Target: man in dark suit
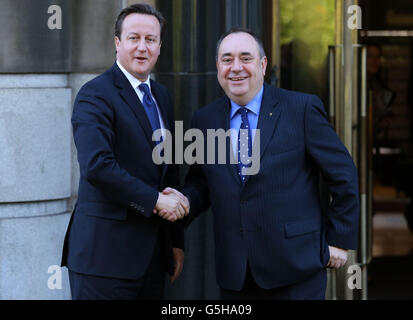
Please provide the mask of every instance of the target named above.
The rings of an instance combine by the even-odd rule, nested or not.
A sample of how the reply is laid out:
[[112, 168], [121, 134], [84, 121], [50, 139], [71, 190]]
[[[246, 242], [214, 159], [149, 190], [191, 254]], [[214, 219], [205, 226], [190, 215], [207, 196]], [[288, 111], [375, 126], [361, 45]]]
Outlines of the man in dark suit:
[[62, 266], [68, 266], [72, 299], [161, 299], [163, 292], [165, 270], [169, 273], [173, 281], [181, 272], [184, 258], [183, 247], [183, 227], [178, 223], [173, 224], [153, 213], [162, 209], [175, 214], [179, 218], [190, 210], [186, 198], [177, 192], [167, 195], [160, 193], [166, 186], [179, 187], [179, 177], [176, 165], [156, 165], [152, 158], [152, 151], [158, 141], [152, 141], [152, 133], [157, 129], [173, 131], [174, 119], [172, 102], [166, 87], [150, 79], [150, 74], [159, 56], [164, 19], [160, 13], [148, 5], [136, 4], [122, 10], [115, 24], [115, 40], [117, 60], [109, 70], [83, 86], [76, 97], [72, 118], [74, 138], [77, 149], [80, 172], [78, 199], [68, 227], [62, 257]]
[[[226, 96], [198, 110], [193, 116], [192, 127], [201, 130], [205, 138], [208, 129], [233, 129], [226, 145], [227, 158], [238, 159], [236, 164], [218, 164], [216, 155], [215, 164], [207, 164], [207, 146], [204, 151], [205, 162], [191, 165], [183, 192], [190, 201], [191, 208], [188, 218], [188, 223], [211, 205], [214, 221], [216, 274], [223, 299], [324, 299], [326, 284], [326, 267], [338, 268], [344, 265], [347, 259], [347, 250], [357, 248], [359, 210], [357, 170], [348, 152], [328, 122], [322, 103], [316, 96], [272, 87], [263, 83], [267, 62], [261, 41], [250, 31], [243, 29], [233, 29], [220, 38], [217, 48], [217, 58], [218, 80]], [[323, 212], [319, 192], [319, 175], [320, 171], [332, 196], [327, 212]], [[248, 169], [254, 168], [254, 161], [259, 161], [259, 171], [248, 176]], [[255, 158], [253, 153], [257, 146], [259, 151]], [[165, 193], [175, 193], [170, 187]], [[259, 134], [253, 135], [256, 128]]]

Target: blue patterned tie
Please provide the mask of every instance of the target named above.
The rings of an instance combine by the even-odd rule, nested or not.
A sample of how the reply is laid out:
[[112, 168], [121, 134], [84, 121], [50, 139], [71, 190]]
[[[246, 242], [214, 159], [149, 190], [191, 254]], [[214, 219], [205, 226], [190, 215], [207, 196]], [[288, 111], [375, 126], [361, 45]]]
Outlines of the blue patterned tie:
[[[153, 99], [148, 85], [144, 83], [139, 84], [139, 88], [143, 94], [143, 105], [151, 125], [153, 131], [154, 131], [161, 128], [160, 124], [159, 117], [155, 103]], [[158, 145], [162, 139], [161, 140], [156, 142]]]
[[[252, 147], [252, 136], [247, 114], [249, 110], [245, 107], [241, 107], [238, 111], [241, 115], [241, 120], [242, 120], [238, 136], [238, 173], [240, 178], [243, 185], [245, 181], [245, 177], [242, 173], [242, 168], [250, 167], [252, 163], [249, 158], [251, 157]], [[248, 136], [245, 138], [246, 130], [248, 130]], [[241, 132], [241, 129], [245, 129], [245, 131]], [[245, 148], [245, 143], [247, 143], [247, 148]], [[241, 147], [241, 143], [243, 144], [242, 149]]]

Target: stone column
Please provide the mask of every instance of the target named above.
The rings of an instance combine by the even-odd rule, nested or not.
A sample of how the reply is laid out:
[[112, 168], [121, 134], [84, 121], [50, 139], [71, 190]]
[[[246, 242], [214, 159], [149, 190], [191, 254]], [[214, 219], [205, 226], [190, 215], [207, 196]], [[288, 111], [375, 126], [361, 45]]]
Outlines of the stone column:
[[[111, 66], [114, 61], [114, 24], [121, 7], [121, 0], [88, 0], [76, 1], [56, 0], [52, 3], [48, 0], [1, 0], [0, 5], [0, 108], [0, 299], [70, 299], [70, 289], [66, 267], [61, 270], [60, 265], [63, 242], [72, 209], [77, 197], [79, 173], [70, 120], [74, 98], [83, 84]], [[60, 19], [59, 28], [50, 28], [48, 21], [54, 13]]]
[[69, 297], [67, 277], [62, 274], [62, 290], [50, 288], [59, 287], [59, 279], [48, 286], [49, 277], [58, 276], [60, 271], [49, 267], [55, 265], [60, 265], [60, 254], [64, 235], [68, 220], [68, 200], [71, 196], [71, 130], [70, 126], [71, 92], [67, 82], [67, 74], [45, 75], [0, 75], [0, 96], [2, 101], [0, 111], [0, 157], [1, 161], [0, 172], [0, 299], [61, 299]]

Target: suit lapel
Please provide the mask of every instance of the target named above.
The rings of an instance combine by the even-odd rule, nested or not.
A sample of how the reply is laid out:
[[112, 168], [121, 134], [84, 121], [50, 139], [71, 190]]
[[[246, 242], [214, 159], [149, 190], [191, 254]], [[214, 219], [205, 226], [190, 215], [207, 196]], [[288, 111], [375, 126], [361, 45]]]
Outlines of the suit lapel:
[[[151, 80], [151, 90], [159, 108], [164, 125], [166, 130], [169, 130], [173, 136], [173, 132], [171, 132], [173, 125], [172, 123], [173, 119], [169, 119], [168, 114], [166, 108], [169, 102], [168, 101], [161, 92], [159, 86], [155, 81]], [[161, 180], [162, 182], [163, 178], [166, 174], [167, 168], [168, 168], [168, 164], [163, 164], [162, 167], [162, 171]], [[171, 149], [174, 150], [174, 148]]]
[[[257, 127], [260, 131], [260, 149], [259, 147], [260, 155], [260, 159], [261, 159], [273, 135], [279, 119], [281, 112], [281, 108], [277, 107], [278, 101], [276, 94], [277, 89], [270, 86], [264, 83], [264, 88], [263, 97], [262, 101], [258, 120]], [[244, 186], [250, 178], [250, 176], [246, 176]], [[258, 143], [257, 139], [254, 139], [254, 145], [253, 150], [257, 143]]]
[[155, 81], [151, 80], [150, 79], [151, 85], [151, 90], [159, 108], [165, 127], [165, 129], [170, 130], [171, 130], [171, 121], [173, 121], [173, 119], [169, 119], [168, 114], [166, 108], [169, 102], [168, 101], [164, 96], [161, 91], [159, 86]]
[[[230, 100], [226, 97], [222, 99], [222, 102], [219, 107], [221, 112], [217, 113], [216, 124], [216, 129], [223, 128], [226, 133], [230, 128]], [[230, 174], [235, 180], [237, 184], [242, 185], [237, 171], [238, 169], [236, 164], [232, 164], [230, 160], [234, 158], [233, 149], [231, 141], [231, 138], [226, 138], [226, 167], [228, 171], [229, 169]]]
[[[276, 106], [278, 105], [277, 89], [265, 84], [264, 85], [264, 89], [257, 127], [260, 131], [260, 159], [261, 159], [273, 135], [281, 113], [281, 108]], [[217, 128], [223, 128], [226, 132], [230, 127], [230, 121], [229, 117], [230, 111], [230, 102], [228, 98], [225, 98], [221, 104], [220, 108], [221, 114], [217, 119]], [[230, 139], [227, 139], [227, 144], [226, 148], [227, 152], [226, 159], [227, 167], [231, 175], [239, 185], [242, 185], [239, 177], [237, 164], [230, 164], [230, 156], [233, 155], [233, 150]], [[251, 176], [246, 176], [245, 185]], [[254, 139], [254, 147], [256, 143], [258, 143], [257, 139]]]
[[[152, 141], [152, 135], [153, 131], [145, 110], [136, 93], [125, 76], [119, 68], [116, 63], [112, 67], [114, 78], [114, 83], [119, 89], [120, 95], [130, 108], [134, 114], [144, 132], [146, 139], [153, 149], [156, 145], [155, 141]], [[161, 113], [162, 118], [166, 129], [171, 130], [171, 124], [166, 111], [166, 106], [168, 102], [164, 99], [156, 82], [151, 80], [151, 90], [155, 98]], [[160, 167], [162, 171], [161, 178], [161, 182], [165, 175], [168, 165], [161, 165]]]
[[125, 101], [132, 111], [140, 124], [144, 132], [146, 138], [153, 148], [155, 144], [152, 140], [152, 128], [143, 106], [140, 101], [136, 93], [125, 76], [119, 68], [115, 62], [112, 68], [113, 69], [114, 81], [115, 85], [120, 89], [119, 93], [123, 100]]
[[260, 158], [262, 158], [264, 152], [273, 134], [279, 119], [281, 112], [281, 108], [276, 108], [278, 101], [276, 94], [277, 89], [265, 84], [264, 89], [263, 98], [260, 111], [257, 127], [257, 129], [260, 129]]

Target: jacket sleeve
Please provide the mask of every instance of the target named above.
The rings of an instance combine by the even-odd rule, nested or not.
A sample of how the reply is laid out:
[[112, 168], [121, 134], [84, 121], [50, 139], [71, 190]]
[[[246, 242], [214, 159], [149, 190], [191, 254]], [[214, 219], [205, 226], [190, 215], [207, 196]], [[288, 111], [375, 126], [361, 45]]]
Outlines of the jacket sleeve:
[[327, 185], [331, 198], [327, 213], [326, 240], [329, 245], [344, 249], [357, 249], [358, 237], [359, 215], [360, 211], [359, 204], [358, 177], [357, 170], [349, 153], [327, 120], [327, 115], [321, 101], [317, 96], [311, 95], [305, 107], [305, 118], [304, 122], [306, 151], [318, 166]]
[[158, 191], [154, 188], [146, 184], [138, 178], [128, 173], [125, 169], [121, 168], [114, 156], [114, 144], [116, 138], [114, 128], [115, 113], [111, 104], [104, 96], [86, 84], [78, 94], [75, 101], [72, 119], [73, 134], [80, 168], [80, 174], [92, 184], [96, 186], [116, 202], [120, 205], [126, 207], [147, 217], [151, 215], [158, 198]]

